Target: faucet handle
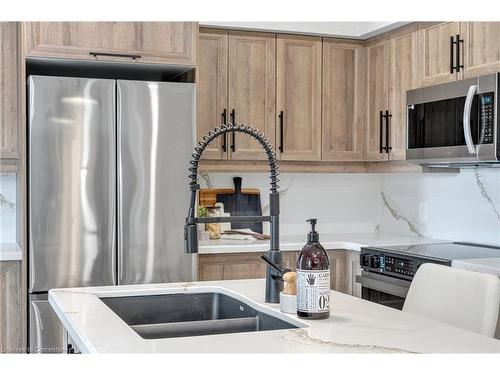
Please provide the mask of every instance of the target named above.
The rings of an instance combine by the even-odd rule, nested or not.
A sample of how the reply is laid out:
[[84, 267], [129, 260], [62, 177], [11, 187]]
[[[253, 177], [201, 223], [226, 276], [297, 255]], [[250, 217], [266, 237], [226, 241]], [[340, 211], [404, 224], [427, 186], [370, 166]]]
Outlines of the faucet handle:
[[278, 280], [283, 280], [283, 276], [287, 273], [292, 271], [291, 270], [287, 268], [284, 268], [277, 264], [273, 262], [270, 258], [265, 255], [262, 255], [261, 258], [267, 263], [274, 269], [275, 269], [276, 273], [274, 276], [274, 277], [280, 279]]

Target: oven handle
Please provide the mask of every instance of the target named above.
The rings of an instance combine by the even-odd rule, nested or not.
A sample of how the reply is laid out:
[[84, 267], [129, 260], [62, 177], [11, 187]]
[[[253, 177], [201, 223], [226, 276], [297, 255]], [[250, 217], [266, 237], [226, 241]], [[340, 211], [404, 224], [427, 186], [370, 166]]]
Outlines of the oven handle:
[[383, 292], [400, 297], [405, 298], [408, 292], [410, 281], [407, 287], [398, 285], [392, 283], [365, 277], [361, 275], [356, 275], [356, 282], [361, 284], [361, 286], [367, 288]]
[[469, 87], [464, 107], [463, 118], [463, 128], [465, 139], [466, 145], [469, 153], [472, 154], [476, 153], [476, 148], [473, 142], [471, 132], [471, 127], [470, 120], [472, 103], [478, 87], [477, 85], [473, 85]]

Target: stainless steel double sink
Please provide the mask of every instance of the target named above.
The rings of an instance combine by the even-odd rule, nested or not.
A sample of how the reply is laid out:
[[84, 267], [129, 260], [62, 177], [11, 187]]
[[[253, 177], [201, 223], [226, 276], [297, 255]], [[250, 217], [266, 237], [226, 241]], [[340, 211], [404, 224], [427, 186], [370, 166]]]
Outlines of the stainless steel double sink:
[[155, 339], [194, 336], [288, 329], [304, 327], [300, 322], [292, 323], [273, 315], [280, 315], [287, 319], [283, 314], [277, 312], [271, 315], [252, 307], [245, 303], [231, 296], [217, 292], [202, 292], [200, 293], [180, 293], [156, 295], [116, 297], [106, 297], [100, 298], [109, 308], [143, 338], [148, 339]]

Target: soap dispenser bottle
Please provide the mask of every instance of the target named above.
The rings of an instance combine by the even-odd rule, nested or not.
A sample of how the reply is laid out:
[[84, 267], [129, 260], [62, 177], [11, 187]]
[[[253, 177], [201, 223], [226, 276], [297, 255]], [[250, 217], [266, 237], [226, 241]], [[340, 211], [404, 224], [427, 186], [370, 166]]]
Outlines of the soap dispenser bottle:
[[330, 264], [328, 255], [322, 246], [319, 242], [319, 233], [315, 230], [317, 219], [311, 219], [307, 220], [311, 225], [311, 230], [307, 236], [307, 244], [302, 248], [297, 261], [297, 315], [302, 318], [311, 319], [325, 319], [329, 317], [330, 313]]

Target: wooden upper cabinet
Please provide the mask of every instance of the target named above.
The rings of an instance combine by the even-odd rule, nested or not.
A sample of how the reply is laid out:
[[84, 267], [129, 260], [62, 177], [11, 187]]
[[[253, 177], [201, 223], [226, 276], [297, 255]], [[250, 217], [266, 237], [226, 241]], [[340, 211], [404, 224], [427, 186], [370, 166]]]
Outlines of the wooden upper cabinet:
[[[228, 33], [222, 30], [204, 29], [200, 29], [198, 48], [197, 83], [197, 139], [198, 141], [211, 130], [220, 125], [224, 122], [224, 113], [229, 116], [227, 109], [227, 97], [228, 91], [227, 82], [228, 60]], [[214, 159], [218, 160], [227, 158], [227, 142], [221, 137], [219, 137], [211, 142], [203, 154], [203, 159]]]
[[416, 88], [417, 78], [417, 64], [416, 60], [417, 54], [417, 29], [415, 24], [410, 25], [397, 30], [389, 34], [389, 109], [391, 115], [390, 120], [390, 147], [389, 158], [392, 160], [406, 160], [406, 126], [407, 120], [406, 91], [412, 89]]
[[[321, 88], [322, 46], [321, 38], [316, 37], [277, 35], [277, 103], [276, 107], [277, 127], [277, 155], [280, 160], [300, 160], [304, 161], [321, 159]], [[279, 116], [283, 113], [282, 120]]]
[[500, 22], [461, 22], [461, 28], [460, 37], [464, 40], [463, 47], [463, 54], [462, 59], [464, 67], [463, 72], [463, 78], [468, 78], [476, 76], [500, 71]]
[[14, 22], [0, 22], [0, 158], [17, 158], [18, 154], [18, 110], [19, 90], [18, 81], [19, 77], [18, 73], [18, 69], [20, 65], [17, 44], [18, 46], [18, 23]]
[[[121, 54], [136, 54], [142, 56], [135, 61], [154, 63], [196, 65], [196, 45], [198, 37], [198, 24], [194, 22], [27, 22], [26, 27], [26, 56], [54, 57], [84, 59], [97, 59], [88, 52], [95, 52]], [[99, 60], [126, 60], [129, 58], [116, 56], [112, 57], [98, 56]]]
[[455, 49], [450, 46], [450, 38], [460, 34], [460, 22], [446, 22], [444, 23], [420, 23], [418, 31], [418, 62], [419, 72], [418, 74], [419, 86], [426, 86], [456, 80], [458, 76], [457, 71], [451, 72], [451, 65], [456, 64]]
[[322, 94], [322, 160], [336, 161], [363, 160], [363, 130], [364, 108], [363, 104], [364, 94], [364, 72], [365, 62], [364, 48], [361, 44], [323, 38], [323, 71]]
[[[265, 33], [257, 33], [230, 31], [229, 36], [228, 110], [228, 121], [251, 125], [257, 128], [269, 138], [273, 145], [275, 141], [275, 102], [276, 40], [275, 34]], [[245, 134], [237, 133], [228, 137], [228, 150], [230, 159], [239, 160], [259, 160], [267, 158], [262, 146], [254, 139]]]
[[388, 99], [388, 45], [387, 34], [372, 40], [366, 44], [366, 80], [367, 84], [366, 103], [366, 119], [364, 156], [365, 160], [388, 160], [388, 154], [384, 151], [380, 147], [386, 144], [385, 122], [381, 119], [380, 112], [384, 112], [389, 110]]

